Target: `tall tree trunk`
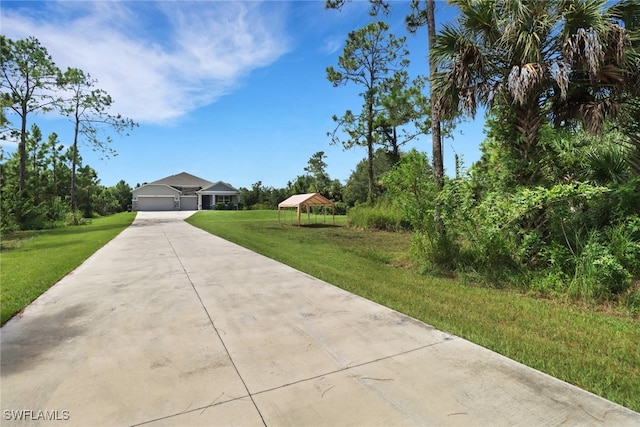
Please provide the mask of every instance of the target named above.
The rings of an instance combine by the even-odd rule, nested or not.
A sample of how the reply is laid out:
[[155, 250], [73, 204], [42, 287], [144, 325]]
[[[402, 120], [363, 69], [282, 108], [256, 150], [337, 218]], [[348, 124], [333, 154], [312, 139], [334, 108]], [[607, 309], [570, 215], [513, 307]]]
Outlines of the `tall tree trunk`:
[[[436, 64], [431, 54], [435, 48], [436, 35], [435, 16], [435, 0], [426, 0], [426, 9], [429, 53], [430, 83], [429, 87], [431, 110], [432, 132], [432, 152], [435, 183], [440, 191], [444, 186], [444, 172], [442, 146], [441, 128], [439, 107], [435, 92], [434, 86], [437, 70]], [[441, 218], [440, 205], [436, 203], [434, 217], [436, 230], [440, 235], [445, 233], [444, 225]]]
[[22, 106], [21, 125], [21, 137], [18, 148], [19, 154], [19, 191], [21, 194], [21, 198], [26, 186], [26, 140], [27, 114], [28, 112], [26, 102], [23, 102]]
[[393, 129], [392, 144], [391, 158], [393, 165], [395, 165], [399, 163], [400, 159], [400, 153], [398, 143], [397, 133], [397, 129], [394, 125]]
[[534, 185], [538, 183], [542, 177], [541, 170], [543, 153], [539, 147], [540, 133], [545, 117], [540, 108], [538, 102], [531, 102], [516, 108], [516, 121], [515, 128], [523, 138], [513, 148], [517, 156], [523, 160], [524, 166], [518, 178], [519, 183], [525, 185]]
[[72, 159], [71, 182], [71, 188], [70, 192], [71, 200], [71, 207], [73, 214], [77, 211], [76, 188], [76, 174], [78, 150], [77, 149], [77, 144], [79, 129], [79, 119], [76, 112], [76, 121], [74, 131], [74, 139], [72, 153]]
[[372, 205], [373, 202], [373, 187], [374, 177], [373, 162], [374, 158], [373, 141], [373, 101], [371, 98], [368, 102], [368, 121], [367, 138], [368, 160], [368, 191], [367, 202]]

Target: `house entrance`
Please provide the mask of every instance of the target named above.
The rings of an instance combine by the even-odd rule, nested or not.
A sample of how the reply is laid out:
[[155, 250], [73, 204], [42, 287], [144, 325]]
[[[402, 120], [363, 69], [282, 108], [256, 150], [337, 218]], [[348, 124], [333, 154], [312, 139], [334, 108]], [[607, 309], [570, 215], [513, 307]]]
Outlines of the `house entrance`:
[[202, 195], [202, 209], [205, 210], [211, 210], [213, 207], [212, 199], [212, 195]]

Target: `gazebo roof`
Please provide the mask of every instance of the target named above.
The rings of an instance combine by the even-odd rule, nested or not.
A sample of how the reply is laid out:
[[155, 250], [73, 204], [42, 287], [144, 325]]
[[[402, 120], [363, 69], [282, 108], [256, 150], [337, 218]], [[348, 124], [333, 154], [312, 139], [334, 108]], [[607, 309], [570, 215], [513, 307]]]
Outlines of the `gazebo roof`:
[[285, 207], [314, 206], [334, 206], [334, 203], [318, 193], [310, 193], [306, 194], [302, 194], [294, 195], [290, 197], [282, 202], [278, 204], [278, 208]]

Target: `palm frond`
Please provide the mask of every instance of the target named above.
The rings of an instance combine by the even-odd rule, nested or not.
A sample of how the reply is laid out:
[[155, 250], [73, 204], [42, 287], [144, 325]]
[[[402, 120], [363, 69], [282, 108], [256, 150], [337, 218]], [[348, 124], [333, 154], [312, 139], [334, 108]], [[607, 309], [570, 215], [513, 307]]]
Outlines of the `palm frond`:
[[569, 64], [561, 60], [556, 61], [552, 61], [548, 69], [551, 79], [556, 82], [560, 91], [561, 98], [562, 100], [566, 99], [570, 78], [570, 72], [571, 70]]
[[508, 90], [515, 100], [521, 104], [525, 104], [534, 90], [540, 83], [544, 76], [544, 71], [541, 65], [537, 63], [528, 63], [521, 66], [514, 65], [511, 70], [507, 78], [508, 84]]
[[610, 182], [617, 183], [622, 183], [627, 179], [629, 170], [628, 167], [626, 148], [616, 145], [611, 144], [603, 147], [596, 147], [586, 154], [585, 159], [587, 163], [587, 167], [590, 174], [590, 178], [598, 184], [606, 184]]
[[563, 46], [563, 52], [566, 62], [576, 67], [583, 67], [588, 71], [591, 76], [595, 76], [601, 63], [604, 58], [604, 54], [603, 47], [600, 43], [598, 35], [593, 28], [578, 28], [565, 42]]
[[589, 102], [586, 102], [579, 106], [578, 111], [583, 127], [592, 133], [598, 135], [602, 134], [607, 118], [618, 116], [617, 115], [620, 109], [620, 104], [609, 97], [601, 100], [593, 100]]

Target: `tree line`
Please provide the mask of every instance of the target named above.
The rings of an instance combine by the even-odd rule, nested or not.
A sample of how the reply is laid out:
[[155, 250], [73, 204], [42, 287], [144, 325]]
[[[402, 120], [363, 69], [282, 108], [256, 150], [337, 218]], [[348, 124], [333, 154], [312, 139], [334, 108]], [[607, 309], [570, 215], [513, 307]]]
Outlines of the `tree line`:
[[340, 180], [336, 179], [331, 179], [329, 175], [326, 171], [327, 163], [325, 162], [326, 156], [324, 151], [320, 151], [313, 154], [304, 168], [304, 173], [289, 181], [285, 188], [277, 188], [263, 185], [262, 181], [258, 181], [249, 188], [240, 187], [240, 201], [243, 208], [248, 209], [276, 209], [278, 204], [287, 198], [295, 194], [318, 193], [337, 203], [337, 213], [346, 214], [346, 205], [342, 202], [344, 187]]
[[[2, 35], [0, 39], [1, 57], [2, 89], [0, 125], [2, 139], [17, 142], [17, 151], [11, 154], [1, 153], [0, 161], [1, 183], [2, 230], [40, 228], [52, 225], [68, 216], [71, 222], [79, 222], [82, 216], [101, 215], [126, 209], [130, 199], [130, 188], [123, 180], [110, 189], [100, 186], [96, 171], [88, 165], [83, 165], [79, 147], [82, 142], [107, 157], [116, 154], [110, 145], [111, 139], [109, 132], [124, 134], [138, 125], [130, 119], [110, 112], [113, 100], [88, 73], [76, 68], [59, 69], [45, 47], [34, 37], [18, 40], [12, 40]], [[74, 132], [67, 151], [54, 132], [45, 141], [38, 125], [30, 122], [35, 115], [48, 113], [65, 116]]]

